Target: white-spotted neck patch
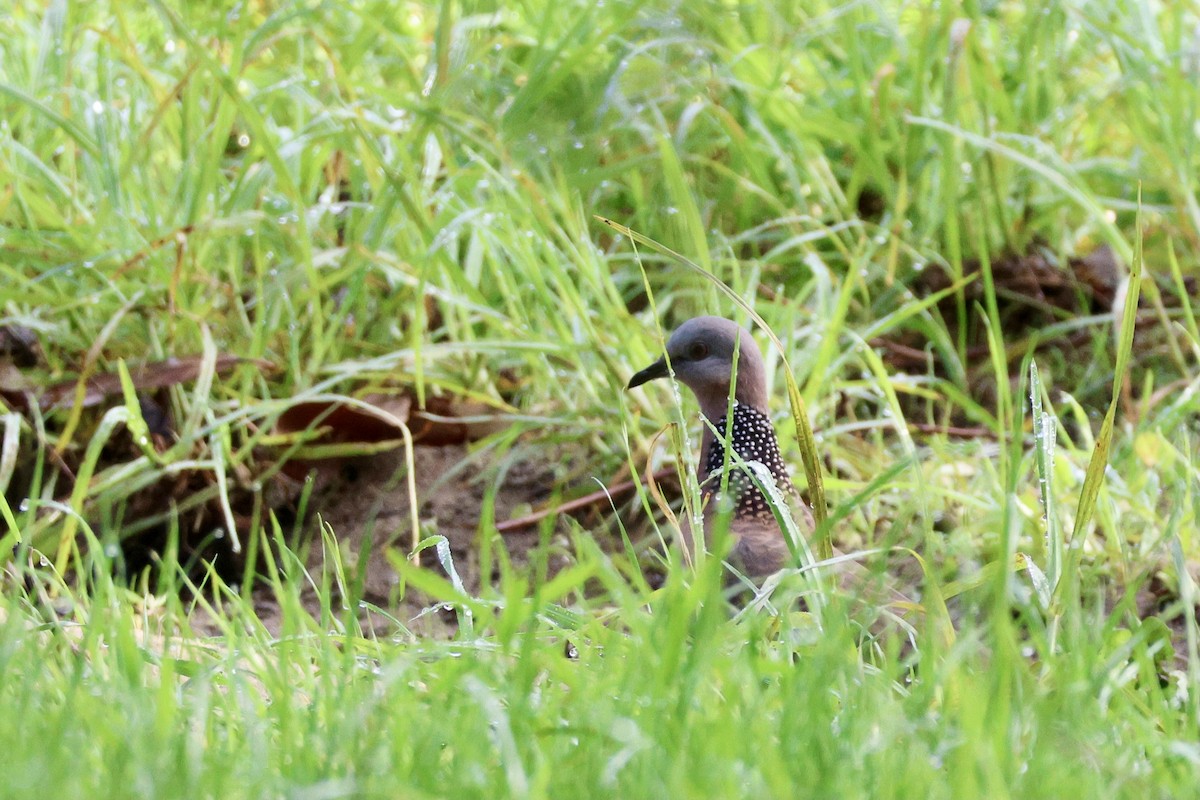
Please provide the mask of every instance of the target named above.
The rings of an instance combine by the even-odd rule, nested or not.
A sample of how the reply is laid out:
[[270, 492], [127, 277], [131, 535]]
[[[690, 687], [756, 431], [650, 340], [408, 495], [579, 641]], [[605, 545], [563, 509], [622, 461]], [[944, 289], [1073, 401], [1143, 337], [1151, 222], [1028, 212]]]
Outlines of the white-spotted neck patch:
[[[730, 439], [734, 452], [745, 462], [760, 462], [769, 470], [779, 489], [786, 494], [799, 499], [799, 494], [792, 483], [781, 455], [773, 425], [769, 417], [751, 406], [735, 403]], [[754, 483], [747, 471], [731, 460], [729, 466], [728, 490], [734, 499], [734, 514], [738, 517], [752, 516], [773, 518], [773, 513], [767, 499]], [[723, 467], [725, 460], [724, 436], [729, 418], [725, 416], [714, 424], [717, 433], [710, 445], [700, 478], [704, 495], [708, 496], [716, 493], [719, 487], [719, 478], [708, 479]]]

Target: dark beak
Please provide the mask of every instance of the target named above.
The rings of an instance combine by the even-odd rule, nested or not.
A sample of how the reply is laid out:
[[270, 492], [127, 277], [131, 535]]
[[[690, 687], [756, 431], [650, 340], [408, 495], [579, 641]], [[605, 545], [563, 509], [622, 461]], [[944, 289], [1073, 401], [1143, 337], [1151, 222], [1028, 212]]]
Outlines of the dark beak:
[[667, 377], [669, 373], [665, 358], [660, 358], [648, 367], [638, 372], [632, 376], [626, 388], [631, 389], [642, 385], [652, 380], [660, 378]]

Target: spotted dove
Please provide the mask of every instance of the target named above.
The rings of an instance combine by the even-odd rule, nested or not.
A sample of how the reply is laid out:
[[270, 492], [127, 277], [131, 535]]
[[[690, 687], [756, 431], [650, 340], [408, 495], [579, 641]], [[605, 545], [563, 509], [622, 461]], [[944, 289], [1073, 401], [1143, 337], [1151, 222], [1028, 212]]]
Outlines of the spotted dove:
[[[759, 462], [768, 469], [802, 532], [812, 532], [813, 518], [788, 475], [780, 453], [776, 434], [767, 410], [767, 394], [764, 363], [761, 352], [748, 331], [728, 319], [706, 316], [685, 321], [667, 340], [667, 355], [631, 377], [627, 388], [633, 388], [671, 373], [694, 392], [703, 416], [712, 423], [703, 425], [698, 477], [706, 510], [713, 508], [712, 497], [719, 491], [720, 479], [717, 474], [725, 463], [724, 434], [727, 429], [731, 376], [737, 349], [736, 382], [733, 392], [733, 423], [729, 439], [735, 453], [745, 462]], [[733, 511], [728, 529], [734, 540], [729, 562], [750, 578], [761, 578], [789, 564], [790, 550], [769, 503], [747, 473], [730, 460], [728, 486]], [[715, 515], [710, 512], [705, 516], [705, 538], [711, 545]], [[685, 546], [690, 546], [690, 536], [684, 531]], [[714, 427], [721, 437], [713, 436]]]

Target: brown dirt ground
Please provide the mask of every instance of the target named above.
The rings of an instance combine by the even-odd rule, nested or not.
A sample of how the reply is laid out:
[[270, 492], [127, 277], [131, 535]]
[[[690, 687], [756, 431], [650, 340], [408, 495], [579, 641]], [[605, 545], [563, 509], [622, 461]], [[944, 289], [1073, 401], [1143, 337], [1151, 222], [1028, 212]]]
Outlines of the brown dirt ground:
[[[438, 636], [453, 634], [456, 617], [413, 590], [402, 591], [400, 577], [385, 554], [389, 550], [406, 555], [413, 549], [406, 453], [402, 450], [345, 460], [322, 470], [304, 529], [300, 551], [311, 575], [319, 575], [326, 557], [319, 534], [321, 521], [334, 532], [345, 566], [364, 569], [363, 602], [384, 609], [416, 634]], [[455, 568], [469, 593], [480, 588], [480, 516], [490, 489], [495, 484], [494, 507], [496, 521], [511, 519], [541, 508], [551, 500], [559, 474], [543, 451], [540, 462], [517, 459], [503, 468], [492, 451], [473, 452], [467, 444], [413, 447], [413, 461], [421, 539], [437, 534], [447, 538]], [[539, 546], [540, 534], [536, 525], [503, 534], [503, 544], [513, 564], [529, 563], [532, 551]], [[551, 575], [570, 563], [569, 519], [557, 519], [547, 555]], [[365, 629], [383, 637], [397, 634], [395, 623], [385, 615], [366, 609], [359, 614]], [[278, 630], [279, 612], [267, 588], [256, 593], [256, 608], [268, 629]], [[603, 516], [595, 509], [585, 511], [578, 519], [607, 545], [617, 546], [617, 539], [606, 537]], [[432, 547], [420, 553], [421, 564], [445, 576]], [[304, 597], [311, 611], [319, 610], [314, 592]], [[370, 555], [365, 566], [357, 563], [369, 544]]]

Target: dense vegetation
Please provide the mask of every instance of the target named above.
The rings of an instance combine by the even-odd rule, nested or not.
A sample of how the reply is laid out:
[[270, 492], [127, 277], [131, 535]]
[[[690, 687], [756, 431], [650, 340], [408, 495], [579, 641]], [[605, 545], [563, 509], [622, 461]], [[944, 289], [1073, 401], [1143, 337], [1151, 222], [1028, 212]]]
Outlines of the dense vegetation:
[[[65, 3], [14, 5], [0, 20], [0, 565], [0, 743], [4, 796], [239, 797], [1187, 796], [1200, 780], [1200, 673], [1194, 600], [1200, 505], [1200, 335], [1196, 312], [1200, 249], [1200, 18], [1190, 3], [1096, 2], [517, 2]], [[565, 460], [552, 494], [569, 498], [692, 457], [661, 428], [694, 416], [665, 386], [627, 394], [623, 383], [661, 350], [660, 331], [700, 312], [750, 320], [734, 296], [754, 309], [784, 347], [766, 349], [787, 456], [804, 476], [786, 390], [785, 357], [814, 431], [833, 534], [843, 548], [888, 559], [917, 605], [881, 631], [826, 583], [801, 580], [731, 618], [715, 562], [673, 567], [655, 590], [651, 494], [643, 487], [580, 522], [551, 516], [535, 546], [511, 554], [493, 526], [493, 492], [485, 492], [477, 543], [496, 562], [495, 579], [461, 585], [446, 556], [408, 567], [408, 544], [388, 554], [411, 601], [448, 603], [458, 622], [450, 639], [411, 636], [399, 611], [392, 636], [362, 625], [360, 564], [309, 516], [285, 519], [270, 495], [279, 469], [307, 443], [276, 424], [290, 406], [333, 396], [468, 400], [501, 426], [470, 446], [480, 460]], [[293, 521], [326, 556], [319, 571], [294, 552]], [[279, 615], [274, 625], [255, 614], [265, 593]], [[177, 372], [138, 366], [190, 357]], [[430, 554], [441, 540], [416, 524]]]

